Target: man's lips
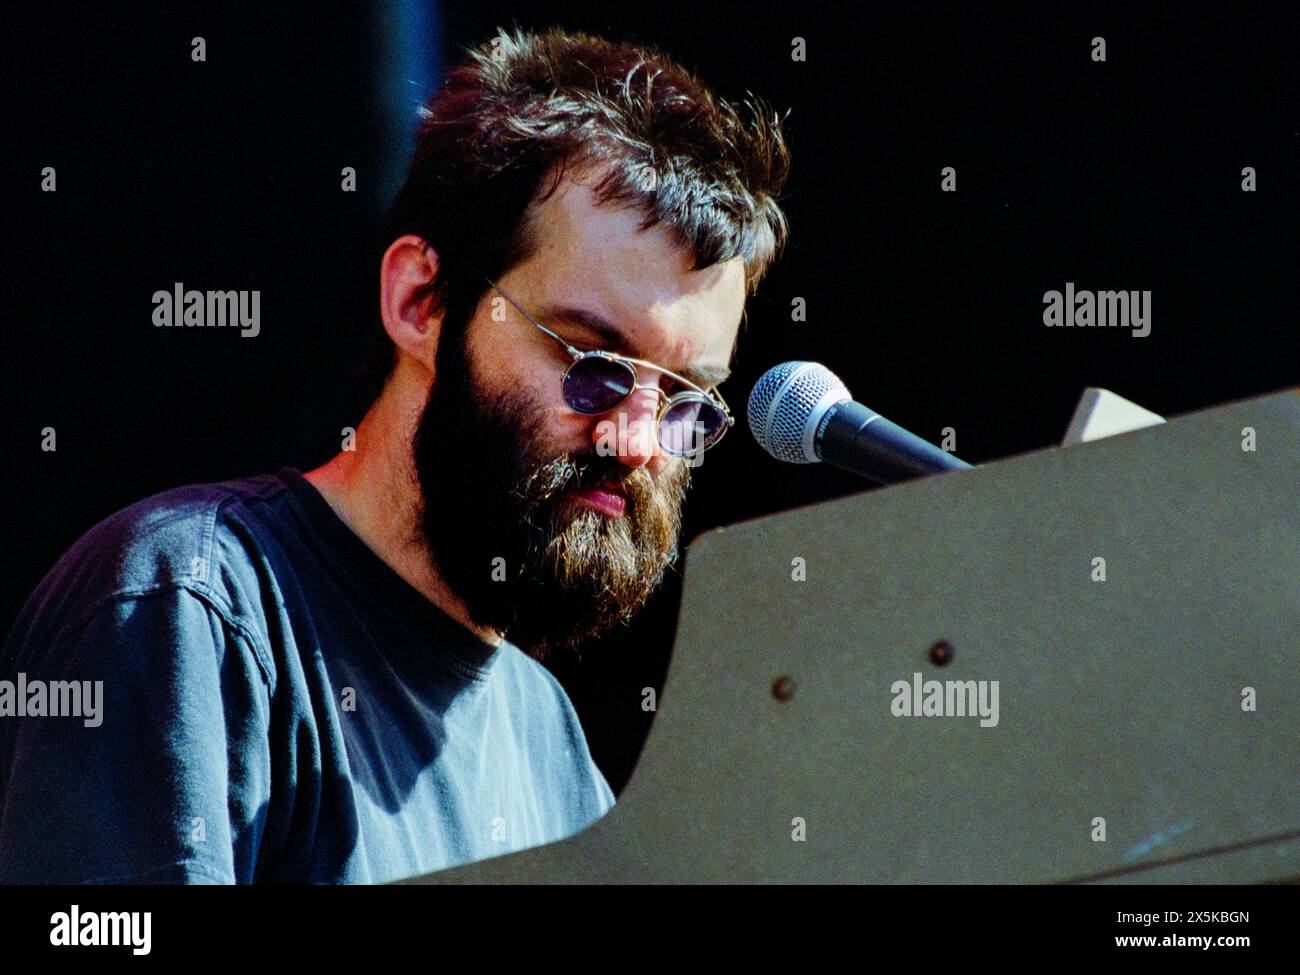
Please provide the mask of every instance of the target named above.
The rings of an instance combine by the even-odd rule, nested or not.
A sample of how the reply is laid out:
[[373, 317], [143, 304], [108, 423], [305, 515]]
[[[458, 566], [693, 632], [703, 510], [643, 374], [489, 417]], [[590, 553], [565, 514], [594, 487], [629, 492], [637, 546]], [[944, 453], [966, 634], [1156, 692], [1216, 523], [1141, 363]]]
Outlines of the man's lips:
[[574, 496], [585, 503], [613, 517], [620, 517], [624, 514], [626, 505], [626, 497], [616, 489], [608, 486], [581, 489], [574, 492]]

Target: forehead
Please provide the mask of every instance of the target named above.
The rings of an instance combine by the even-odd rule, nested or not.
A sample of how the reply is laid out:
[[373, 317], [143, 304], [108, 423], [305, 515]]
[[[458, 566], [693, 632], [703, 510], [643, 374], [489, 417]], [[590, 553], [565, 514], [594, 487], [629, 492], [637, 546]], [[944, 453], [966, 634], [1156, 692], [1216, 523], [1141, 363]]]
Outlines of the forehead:
[[535, 253], [501, 280], [507, 290], [514, 284], [530, 296], [534, 316], [559, 308], [576, 308], [614, 323], [634, 353], [671, 369], [676, 365], [727, 366], [737, 336], [745, 298], [744, 267], [739, 257], [701, 270], [691, 270], [691, 256], [661, 224], [641, 231], [642, 210], [598, 206], [589, 185], [595, 180], [589, 176], [579, 182], [567, 177], [553, 195], [534, 209]]

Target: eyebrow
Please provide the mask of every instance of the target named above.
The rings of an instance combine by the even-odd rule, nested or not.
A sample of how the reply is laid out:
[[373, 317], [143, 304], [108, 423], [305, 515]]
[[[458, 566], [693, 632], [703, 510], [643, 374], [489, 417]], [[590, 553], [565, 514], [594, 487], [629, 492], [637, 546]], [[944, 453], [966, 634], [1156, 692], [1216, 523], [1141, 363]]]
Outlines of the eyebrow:
[[[537, 318], [545, 324], [552, 322], [564, 322], [582, 327], [600, 336], [601, 341], [608, 351], [618, 352], [633, 358], [641, 358], [630, 345], [614, 323], [598, 314], [584, 309], [563, 306], [544, 309], [546, 316]], [[732, 374], [730, 368], [704, 365], [698, 365], [670, 370], [703, 388], [708, 388], [724, 381]]]

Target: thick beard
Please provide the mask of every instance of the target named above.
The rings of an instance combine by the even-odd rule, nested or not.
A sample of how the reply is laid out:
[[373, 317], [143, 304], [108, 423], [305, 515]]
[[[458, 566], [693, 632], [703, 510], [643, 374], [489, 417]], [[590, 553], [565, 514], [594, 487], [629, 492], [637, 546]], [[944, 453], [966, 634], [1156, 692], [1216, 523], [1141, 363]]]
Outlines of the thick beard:
[[[436, 376], [413, 442], [413, 458], [423, 500], [421, 531], [436, 570], [464, 603], [472, 622], [503, 632], [507, 639], [540, 661], [557, 649], [574, 647], [631, 620], [658, 588], [667, 569], [677, 561], [682, 506], [690, 481], [690, 466], [678, 460], [655, 482], [643, 468], [630, 468], [614, 456], [555, 454], [544, 449], [543, 408], [516, 391], [485, 398], [477, 388], [460, 341], [440, 353]], [[605, 483], [617, 486], [627, 498], [623, 518], [611, 518], [574, 499], [573, 491]]]

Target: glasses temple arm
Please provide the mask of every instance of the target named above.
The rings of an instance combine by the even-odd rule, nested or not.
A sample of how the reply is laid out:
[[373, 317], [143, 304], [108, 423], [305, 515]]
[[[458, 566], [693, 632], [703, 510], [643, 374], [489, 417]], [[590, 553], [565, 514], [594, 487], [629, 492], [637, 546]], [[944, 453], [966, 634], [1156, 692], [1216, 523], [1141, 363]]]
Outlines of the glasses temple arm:
[[575, 360], [583, 355], [581, 351], [572, 346], [560, 336], [539, 322], [493, 281], [485, 278], [488, 284], [510, 303], [521, 314], [542, 331], [562, 344], [568, 352]]

